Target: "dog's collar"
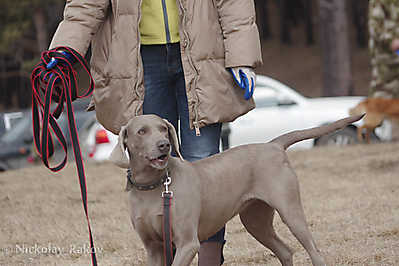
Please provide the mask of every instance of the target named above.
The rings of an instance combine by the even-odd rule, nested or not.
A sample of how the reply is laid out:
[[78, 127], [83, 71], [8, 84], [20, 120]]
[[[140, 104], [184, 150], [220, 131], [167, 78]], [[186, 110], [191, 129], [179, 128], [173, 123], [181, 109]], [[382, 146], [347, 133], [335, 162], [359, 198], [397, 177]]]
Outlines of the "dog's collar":
[[132, 173], [131, 169], [128, 169], [127, 172], [127, 179], [128, 183], [129, 183], [138, 190], [143, 191], [147, 191], [152, 190], [158, 187], [165, 182], [168, 177], [168, 171], [166, 171], [166, 173], [161, 179], [154, 181], [150, 183], [139, 183], [135, 181], [132, 177]]

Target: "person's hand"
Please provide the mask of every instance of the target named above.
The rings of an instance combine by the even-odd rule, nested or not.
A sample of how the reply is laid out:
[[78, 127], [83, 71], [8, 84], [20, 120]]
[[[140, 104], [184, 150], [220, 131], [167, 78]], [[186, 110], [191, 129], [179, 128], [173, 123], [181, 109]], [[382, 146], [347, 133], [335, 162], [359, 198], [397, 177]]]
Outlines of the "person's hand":
[[249, 100], [252, 96], [254, 91], [256, 79], [256, 77], [255, 73], [252, 68], [248, 67], [232, 67], [234, 68], [230, 68], [230, 73], [231, 72], [235, 81], [239, 87], [245, 90], [244, 99]]
[[391, 43], [391, 49], [393, 52], [397, 52], [399, 49], [399, 39], [393, 39]]
[[[58, 63], [58, 60], [56, 58], [52, 57], [50, 61], [47, 65], [46, 67], [47, 69], [51, 69], [55, 67]], [[72, 56], [67, 52], [63, 50], [60, 50], [59, 52], [66, 56], [69, 61], [73, 60], [72, 59]]]
[[[59, 62], [59, 60], [54, 57], [51, 57], [46, 66], [46, 70], [50, 71], [58, 65], [60, 64], [64, 64], [64, 62]], [[50, 73], [47, 77], [40, 81], [41, 86], [40, 86], [43, 93], [43, 95], [45, 95], [47, 87], [48, 87], [48, 82], [54, 74]], [[52, 97], [55, 101], [57, 98], [58, 100], [61, 95], [61, 88], [57, 85], [59, 85], [59, 83], [55, 83], [57, 84], [54, 84], [54, 88], [52, 93]], [[58, 53], [66, 57], [67, 60], [72, 64], [73, 64], [74, 60], [71, 54], [68, 52], [64, 50], [59, 50], [54, 53], [56, 57]]]

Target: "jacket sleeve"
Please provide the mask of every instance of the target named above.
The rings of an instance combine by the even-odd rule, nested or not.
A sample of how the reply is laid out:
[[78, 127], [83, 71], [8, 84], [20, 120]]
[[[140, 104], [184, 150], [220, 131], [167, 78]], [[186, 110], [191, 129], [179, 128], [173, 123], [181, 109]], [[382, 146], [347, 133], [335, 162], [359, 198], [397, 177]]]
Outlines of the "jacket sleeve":
[[261, 65], [262, 61], [260, 41], [258, 29], [256, 23], [255, 9], [253, 0], [213, 0], [215, 1], [219, 16], [219, 21], [221, 26], [224, 39], [225, 51], [225, 67], [247, 66], [255, 68], [257, 66]]
[[50, 45], [50, 49], [59, 46], [67, 46], [73, 48], [83, 55], [85, 54], [93, 37], [101, 24], [105, 19], [107, 15], [108, 9], [110, 6], [110, 0], [67, 0], [64, 12], [64, 18], [59, 25]]

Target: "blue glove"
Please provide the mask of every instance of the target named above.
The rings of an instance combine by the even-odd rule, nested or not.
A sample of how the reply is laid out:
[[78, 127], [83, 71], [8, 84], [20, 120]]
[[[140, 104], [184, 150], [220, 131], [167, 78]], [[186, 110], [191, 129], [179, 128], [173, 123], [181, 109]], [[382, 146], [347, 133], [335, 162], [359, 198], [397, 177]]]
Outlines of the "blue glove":
[[[47, 69], [49, 70], [54, 68], [58, 63], [58, 59], [57, 59], [53, 57], [52, 57], [50, 61], [46, 66]], [[68, 61], [72, 64], [74, 60], [71, 54], [65, 51], [58, 51], [67, 57]], [[53, 75], [53, 74], [52, 72], [50, 75], [50, 79]]]
[[244, 97], [247, 101], [248, 100], [252, 97], [254, 90], [256, 81], [256, 77], [255, 73], [252, 68], [248, 67], [234, 67], [229, 69], [232, 74], [235, 81], [239, 87], [245, 90]]
[[[52, 57], [50, 61], [46, 66], [47, 69], [51, 69], [55, 67], [58, 63], [58, 60], [56, 58]], [[60, 53], [64, 54], [68, 59], [70, 61], [71, 61], [72, 57], [68, 52], [64, 51], [60, 51]]]

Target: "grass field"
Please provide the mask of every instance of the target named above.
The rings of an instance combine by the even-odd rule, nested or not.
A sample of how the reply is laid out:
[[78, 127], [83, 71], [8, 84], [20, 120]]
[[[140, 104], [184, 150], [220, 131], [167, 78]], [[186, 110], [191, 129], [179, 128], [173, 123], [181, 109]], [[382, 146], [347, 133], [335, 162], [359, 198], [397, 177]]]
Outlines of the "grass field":
[[[329, 265], [399, 265], [399, 143], [362, 145], [342, 148], [317, 148], [306, 151], [290, 151], [289, 156], [300, 182], [302, 199], [309, 226], [317, 244]], [[88, 232], [81, 201], [75, 166], [71, 164], [57, 175], [42, 167], [36, 167], [0, 173], [0, 265], [90, 265], [90, 257], [87, 253], [88, 243]], [[129, 220], [127, 206], [127, 195], [124, 191], [125, 181], [125, 172], [109, 164], [86, 164], [90, 218], [96, 245], [99, 265], [145, 265], [145, 251]], [[239, 219], [235, 218], [227, 224], [227, 243], [225, 247], [225, 265], [280, 265], [276, 257], [252, 238], [240, 224]], [[295, 265], [310, 265], [309, 257], [277, 215], [275, 221], [276, 231], [295, 252], [294, 261]]]

